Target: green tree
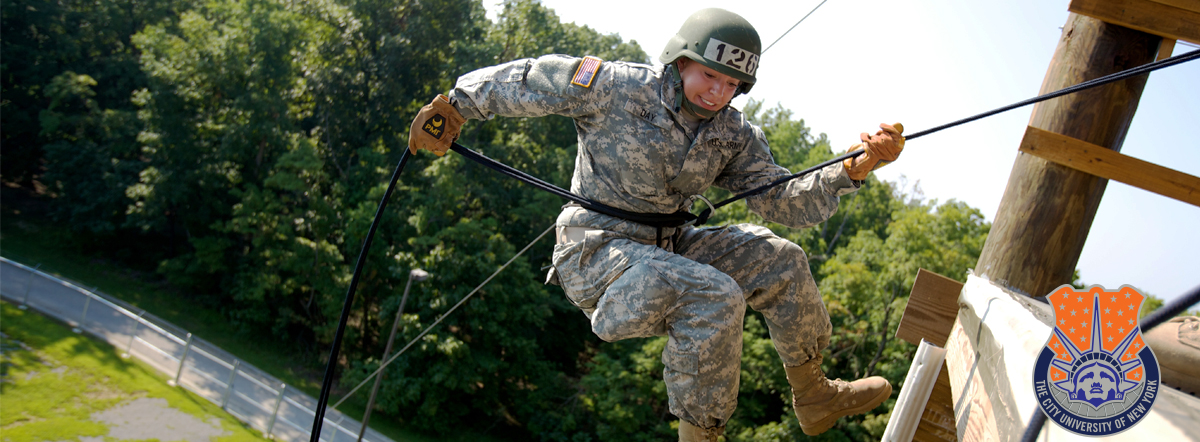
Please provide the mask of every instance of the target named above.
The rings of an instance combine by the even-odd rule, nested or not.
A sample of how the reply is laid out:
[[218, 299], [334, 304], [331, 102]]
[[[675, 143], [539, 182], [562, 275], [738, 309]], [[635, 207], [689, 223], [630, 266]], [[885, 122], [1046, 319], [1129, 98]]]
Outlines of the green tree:
[[[575, 438], [581, 427], [595, 429], [577, 394], [582, 363], [577, 359], [595, 339], [586, 321], [558, 290], [541, 285], [544, 274], [530, 263], [548, 263], [551, 246], [545, 240], [488, 284], [482, 292], [423, 341], [389, 367], [379, 408], [387, 414], [421, 417], [407, 422], [426, 431], [441, 432], [484, 417], [484, 422], [527, 435], [530, 431], [550, 440]], [[387, 234], [387, 255], [393, 259], [391, 278], [401, 282], [410, 268], [421, 267], [436, 275], [411, 294], [400, 334], [410, 340], [516, 251], [550, 226], [564, 201], [454, 155], [437, 158], [419, 154], [408, 167], [415, 169], [396, 199], [400, 227]], [[647, 58], [635, 44], [624, 43], [618, 36], [603, 36], [587, 28], [561, 23], [551, 11], [533, 1], [508, 2], [496, 23], [478, 33], [485, 38], [454, 45], [453, 64], [439, 68], [444, 80], [412, 96], [412, 110], [451, 86], [452, 79], [477, 67], [550, 52], [597, 55], [607, 60], [624, 59], [643, 61]], [[566, 188], [574, 161], [576, 137], [573, 122], [564, 116], [532, 119], [500, 119], [466, 124], [460, 142], [513, 166]], [[399, 290], [392, 290], [367, 318], [373, 325], [364, 334], [388, 329], [399, 300]], [[379, 366], [377, 353], [371, 353], [346, 376], [346, 382], [356, 381]], [[576, 404], [560, 413], [555, 411], [563, 403]]]
[[298, 123], [307, 110], [303, 98], [304, 83], [299, 81], [300, 63], [306, 50], [306, 25], [301, 13], [269, 0], [215, 1], [181, 15], [178, 24], [149, 25], [132, 39], [143, 53], [142, 63], [150, 85], [136, 94], [145, 128], [139, 136], [148, 163], [137, 184], [129, 187], [131, 221], [145, 231], [167, 231], [180, 253], [164, 265], [177, 283], [216, 294], [237, 267], [236, 250], [242, 250], [250, 238], [220, 235], [241, 195], [252, 195], [271, 174], [272, 165], [285, 153], [299, 148], [304, 135]]
[[[976, 262], [990, 227], [978, 210], [953, 200], [940, 205], [935, 202], [907, 205], [893, 212], [893, 221], [886, 229], [886, 237], [880, 237], [872, 230], [859, 230], [846, 246], [821, 268], [820, 288], [835, 331], [824, 366], [829, 376], [849, 379], [881, 374], [896, 386], [904, 379], [914, 350], [911, 345], [894, 339], [893, 335], [907, 300], [906, 291], [912, 285], [918, 269], [924, 268], [964, 282], [966, 270]], [[856, 417], [828, 437], [835, 438], [837, 432], [856, 440], [879, 439], [886, 424], [887, 413]], [[893, 401], [884, 403], [889, 410]]]
[[56, 195], [50, 214], [59, 220], [70, 222], [75, 229], [106, 235], [113, 235], [124, 223], [127, 201], [123, 189], [134, 182], [142, 166], [136, 141], [138, 123], [134, 111], [115, 109], [101, 109], [96, 99], [96, 80], [88, 75], [67, 71], [55, 77], [46, 85], [44, 92], [51, 102], [39, 115], [41, 126], [40, 138], [47, 143], [43, 146], [48, 167], [42, 179]]
[[[637, 43], [562, 21], [534, 0], [506, 1], [497, 21], [489, 22], [480, 3], [472, 0], [225, 0], [142, 3], [16, 0], [3, 5], [4, 180], [42, 180], [56, 197], [54, 214], [97, 237], [154, 244], [162, 273], [188, 296], [218, 306], [247, 335], [264, 335], [319, 361], [333, 336], [354, 263], [391, 172], [407, 145], [408, 125], [418, 109], [470, 69], [553, 52], [635, 62], [649, 60]], [[660, 358], [663, 337], [602, 344], [560, 290], [540, 284], [552, 247], [543, 239], [388, 367], [377, 409], [413, 428], [436, 434], [471, 428], [548, 441], [651, 440], [673, 437], [675, 418], [668, 412]], [[342, 354], [342, 387], [356, 384], [376, 369], [410, 269], [426, 268], [434, 277], [413, 287], [400, 324], [400, 342], [415, 338], [553, 222], [563, 201], [451, 154], [441, 157], [413, 156], [385, 212], [358, 288]], [[837, 331], [826, 366], [832, 377], [881, 373], [896, 382], [903, 378], [910, 348], [889, 338], [918, 266], [956, 277], [972, 264], [988, 228], [977, 211], [959, 203], [925, 203], [900, 193], [897, 185], [869, 178], [826, 223], [805, 230], [765, 224], [807, 250]], [[577, 150], [574, 123], [567, 117], [470, 121], [459, 142], [562, 187], [568, 186]], [[800, 434], [789, 408], [790, 389], [760, 316], [747, 312], [739, 405], [726, 433], [731, 440], [792, 440]], [[833, 147], [788, 110], [751, 101], [745, 114], [763, 129], [779, 163], [797, 171], [835, 156]], [[854, 418], [825, 439], [876, 439], [886, 414]], [[739, 202], [721, 210], [711, 223], [764, 222]], [[730, 194], [715, 188], [707, 195], [716, 202]]]
[[147, 83], [139, 67], [139, 52], [131, 43], [131, 36], [147, 24], [170, 21], [194, 2], [187, 0], [144, 2], [121, 0], [106, 2], [70, 0], [55, 1], [15, 0], [0, 4], [0, 87], [0, 113], [0, 174], [5, 182], [29, 188], [44, 197], [46, 212], [53, 221], [62, 222], [80, 234], [74, 242], [80, 250], [101, 252], [142, 268], [162, 257], [165, 251], [153, 246], [157, 238], [146, 237], [133, 240], [127, 236], [125, 187], [136, 181], [143, 164], [136, 136], [141, 127], [130, 94]]
[[[63, 138], [83, 136], [73, 148], [84, 158], [91, 159], [112, 150], [115, 158], [126, 159], [124, 135], [114, 134], [137, 130], [136, 121], [125, 116], [95, 114], [130, 112], [135, 110], [129, 94], [146, 83], [139, 69], [138, 53], [129, 38], [147, 24], [169, 20], [192, 3], [188, 0], [145, 2], [122, 0], [100, 2], [84, 0], [11, 0], [0, 5], [0, 50], [4, 55], [0, 63], [1, 109], [4, 115], [0, 128], [3, 159], [0, 163], [0, 174], [7, 181], [28, 185], [45, 171], [90, 179], [113, 171], [106, 161], [98, 163], [57, 155], [47, 158], [43, 145], [69, 141]], [[67, 72], [90, 77], [94, 83], [87, 98], [92, 104], [88, 106], [68, 105], [66, 95], [76, 93], [51, 84]], [[83, 126], [104, 127], [103, 133], [78, 133], [79, 124], [61, 128], [74, 133], [61, 134], [40, 124], [45, 111], [57, 112], [61, 118], [91, 118]], [[86, 219], [98, 213], [122, 209], [99, 206], [109, 198], [102, 198], [92, 203], [94, 210], [80, 210], [81, 226], [109, 230], [113, 220], [95, 221]], [[70, 206], [93, 195], [77, 194], [86, 187], [52, 189], [71, 198], [62, 205]], [[64, 216], [76, 213], [73, 207], [59, 209]], [[48, 182], [55, 183], [58, 177], [51, 177]]]

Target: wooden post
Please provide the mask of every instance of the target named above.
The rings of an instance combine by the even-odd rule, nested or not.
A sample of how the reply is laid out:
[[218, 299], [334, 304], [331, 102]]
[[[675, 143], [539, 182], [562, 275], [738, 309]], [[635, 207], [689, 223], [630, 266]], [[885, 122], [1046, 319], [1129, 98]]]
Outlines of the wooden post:
[[[1107, 181], [1027, 154], [1020, 154], [1015, 163], [989, 236], [975, 270], [995, 282], [1031, 296], [1044, 296], [1061, 284], [1070, 283]], [[1154, 61], [1162, 38], [1073, 13], [1069, 16], [1040, 93], [1048, 93], [1089, 80]], [[1145, 75], [1036, 104], [1030, 126], [1081, 140], [1116, 151], [1120, 150], [1146, 81]]]

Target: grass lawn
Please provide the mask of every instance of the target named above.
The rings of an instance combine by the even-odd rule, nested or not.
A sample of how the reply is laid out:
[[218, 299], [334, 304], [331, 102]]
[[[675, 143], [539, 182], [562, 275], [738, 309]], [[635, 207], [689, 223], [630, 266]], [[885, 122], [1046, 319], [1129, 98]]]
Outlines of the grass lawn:
[[145, 310], [210, 342], [311, 395], [319, 394], [322, 370], [307, 368], [314, 363], [282, 351], [275, 342], [245, 336], [229, 326], [228, 321], [217, 311], [188, 302], [180, 302], [180, 296], [170, 288], [158, 283], [155, 275], [126, 268], [105, 257], [86, 256], [75, 243], [73, 234], [67, 229], [28, 217], [5, 213], [0, 220], [0, 255], [32, 267], [40, 265], [39, 270], [77, 282], [85, 287], [92, 288]]
[[41, 441], [77, 441], [84, 437], [104, 437], [109, 435], [109, 425], [93, 419], [93, 415], [138, 398], [155, 398], [164, 400], [169, 407], [204, 422], [215, 420], [224, 434], [212, 440], [226, 442], [264, 440], [258, 432], [248, 427], [210, 402], [182, 389], [168, 386], [164, 376], [139, 361], [120, 358], [112, 346], [87, 336], [73, 333], [65, 326], [31, 311], [20, 310], [8, 303], [0, 303], [1, 359], [0, 366], [0, 426], [4, 442]]
[[[184, 329], [218, 346], [239, 358], [315, 398], [319, 396], [324, 367], [310, 355], [306, 358], [291, 351], [274, 340], [249, 336], [230, 326], [228, 320], [217, 311], [181, 301], [180, 296], [171, 288], [159, 282], [155, 274], [123, 267], [110, 257], [88, 254], [69, 229], [5, 206], [0, 219], [0, 255], [30, 266], [40, 265], [39, 270], [65, 278], [122, 300]], [[495, 442], [505, 440], [464, 431], [449, 437], [432, 438], [407, 431], [394, 419], [378, 412], [372, 414], [371, 427], [397, 442], [430, 442], [434, 441]], [[362, 416], [365, 409], [366, 395], [359, 393], [337, 408], [350, 417]], [[8, 429], [0, 423], [0, 442], [8, 442]], [[343, 393], [336, 389], [330, 396], [330, 404], [340, 399]], [[322, 355], [328, 352], [328, 347], [315, 350]], [[9, 401], [6, 394], [2, 406], [6, 409]], [[6, 309], [3, 323], [8, 321]]]

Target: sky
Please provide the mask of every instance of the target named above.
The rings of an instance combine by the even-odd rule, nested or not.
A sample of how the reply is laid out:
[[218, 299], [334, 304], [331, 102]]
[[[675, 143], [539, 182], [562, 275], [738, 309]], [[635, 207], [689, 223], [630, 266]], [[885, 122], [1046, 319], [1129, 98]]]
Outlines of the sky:
[[[736, 2], [615, 0], [600, 2], [541, 0], [562, 19], [636, 42], [654, 59], [690, 13], [706, 7], [720, 7], [740, 14], [755, 26], [765, 47], [783, 37], [762, 55], [756, 83], [750, 94], [733, 100], [740, 109], [750, 98], [790, 110], [815, 132], [827, 134], [836, 152], [856, 143], [860, 132], [874, 132], [880, 123], [902, 122], [909, 134], [1037, 96], [1068, 15], [1067, 0], [962, 1], [958, 0], [829, 0], [796, 28], [783, 34], [822, 0], [767, 1], [741, 0]], [[1200, 285], [1200, 208], [1110, 180], [1077, 267], [1083, 282], [1115, 289], [1126, 283], [1164, 299], [1171, 300]], [[918, 187], [926, 199], [963, 201], [994, 220], [1033, 107], [1028, 106], [910, 141], [898, 161], [875, 172], [880, 179], [903, 183], [910, 192]], [[1185, 131], [1200, 128], [1200, 60], [1151, 73], [1121, 153], [1200, 177], [1200, 143]], [[500, 7], [500, 0], [483, 0], [491, 18]], [[1180, 41], [1173, 52], [1174, 56], [1198, 49]]]

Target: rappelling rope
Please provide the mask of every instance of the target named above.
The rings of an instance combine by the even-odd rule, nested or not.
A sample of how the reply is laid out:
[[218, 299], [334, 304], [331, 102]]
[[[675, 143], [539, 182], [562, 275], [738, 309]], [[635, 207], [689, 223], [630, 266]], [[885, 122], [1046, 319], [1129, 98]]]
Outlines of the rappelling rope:
[[451, 314], [468, 300], [490, 281], [547, 234], [556, 227], [552, 225], [543, 232], [504, 264], [478, 286], [442, 315], [422, 332], [396, 353], [385, 361], [380, 367], [351, 390], [341, 399], [332, 406], [336, 408], [367, 383], [377, 376], [389, 365], [419, 340], [427, 334], [443, 320]]
[[322, 388], [314, 412], [314, 421], [310, 437], [310, 442], [319, 442], [322, 427], [327, 408], [328, 396], [331, 389], [336, 368], [341, 344], [351, 309], [355, 291], [376, 231], [388, 202], [395, 188], [399, 178], [404, 168], [411, 156], [411, 151], [406, 149], [402, 154], [394, 171], [388, 186], [378, 205], [377, 211], [366, 235], [345, 298], [323, 379]]
[[[1101, 77], [1059, 90], [949, 123], [929, 129], [917, 132], [905, 137], [907, 141], [937, 132], [1010, 110], [1076, 92], [1148, 73], [1152, 71], [1200, 58], [1200, 50], [1198, 50]], [[712, 214], [710, 212], [741, 199], [759, 194], [791, 180], [862, 153], [862, 151], [849, 152], [795, 174], [778, 179], [766, 185], [735, 195], [730, 198], [715, 204], [713, 209], [706, 209], [699, 216], [698, 224], [702, 224]]]
[[761, 52], [764, 53], [772, 47], [801, 23], [810, 16], [818, 9], [828, 0], [824, 0], [811, 10], [796, 23], [773, 42], [765, 49]]
[[970, 122], [999, 113], [1061, 96], [1086, 89], [1126, 79], [1135, 76], [1196, 59], [1200, 56], [1200, 50], [1190, 52], [1172, 57], [1094, 79], [1053, 92], [976, 115], [943, 125], [915, 133], [905, 139], [912, 139]]
[[[487, 157], [480, 153], [455, 143], [451, 149], [480, 164], [538, 188], [578, 203], [587, 209], [635, 222], [655, 227], [675, 227], [687, 225], [703, 225], [717, 209], [742, 199], [760, 194], [785, 183], [831, 165], [862, 154], [862, 150], [848, 152], [797, 173], [777, 179], [767, 184], [735, 195], [716, 204], [711, 204], [697, 216], [685, 210], [668, 214], [630, 212], [609, 206], [577, 195]], [[904, 138], [910, 140], [971, 122], [1003, 112], [1087, 89], [1118, 81], [1199, 58], [1200, 50], [1197, 50], [1101, 77], [1059, 90], [995, 109], [939, 126], [914, 133]]]

